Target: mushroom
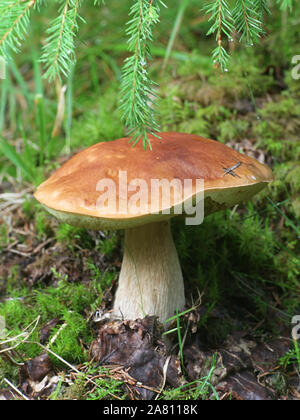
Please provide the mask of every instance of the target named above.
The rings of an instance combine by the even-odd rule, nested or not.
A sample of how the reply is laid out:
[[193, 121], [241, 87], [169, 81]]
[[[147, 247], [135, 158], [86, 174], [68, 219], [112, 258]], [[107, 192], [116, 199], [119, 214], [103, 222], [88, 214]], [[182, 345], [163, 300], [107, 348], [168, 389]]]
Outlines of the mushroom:
[[[129, 147], [127, 138], [96, 144], [74, 156], [37, 189], [35, 197], [50, 213], [68, 224], [93, 230], [108, 229], [125, 229], [124, 255], [113, 310], [113, 318], [135, 319], [150, 315], [158, 316], [162, 322], [173, 316], [176, 310], [183, 311], [185, 304], [184, 288], [182, 272], [170, 228], [170, 219], [182, 211], [190, 215], [192, 210], [196, 212], [196, 205], [204, 202], [204, 211], [205, 215], [231, 207], [249, 198], [264, 188], [273, 178], [271, 170], [251, 157], [238, 153], [220, 142], [203, 138], [196, 135], [169, 132], [160, 134], [160, 139], [152, 137], [152, 150], [143, 150], [142, 145], [137, 144], [135, 148]], [[193, 184], [184, 196], [178, 193], [185, 180], [202, 180], [197, 187]], [[167, 181], [173, 186], [167, 196], [160, 183], [155, 197], [150, 189], [160, 181]], [[190, 206], [183, 207], [188, 201]]]

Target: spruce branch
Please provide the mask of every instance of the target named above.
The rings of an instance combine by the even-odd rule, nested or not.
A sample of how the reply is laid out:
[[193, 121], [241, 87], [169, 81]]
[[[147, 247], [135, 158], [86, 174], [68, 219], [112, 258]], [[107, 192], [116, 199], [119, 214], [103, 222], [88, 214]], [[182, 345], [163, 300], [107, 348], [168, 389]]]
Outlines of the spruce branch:
[[[125, 61], [122, 72], [120, 109], [122, 113], [122, 119], [132, 137], [132, 141], [134, 145], [143, 137], [143, 148], [150, 147], [149, 134], [158, 135], [159, 127], [157, 120], [156, 102], [157, 100], [156, 85], [149, 75], [149, 64], [151, 60], [151, 53], [150, 48], [153, 41], [153, 26], [159, 22], [160, 6], [164, 6], [162, 0], [132, 0], [133, 4], [130, 10], [130, 19], [127, 25], [128, 47], [130, 55]], [[269, 12], [267, 0], [213, 0], [206, 0], [205, 12], [210, 15], [209, 20], [211, 24], [208, 35], [213, 34], [216, 38], [217, 45], [212, 54], [214, 62], [223, 71], [227, 71], [227, 65], [230, 56], [226, 50], [226, 40], [231, 41], [234, 31], [251, 46], [264, 34], [263, 25], [263, 16]], [[68, 77], [76, 62], [75, 47], [75, 41], [79, 27], [79, 20], [84, 21], [79, 13], [82, 0], [50, 0], [57, 5], [57, 14], [46, 31], [47, 37], [43, 47], [41, 60], [45, 68], [45, 76], [51, 80], [64, 77]], [[30, 29], [30, 20], [33, 10], [37, 11], [49, 5], [49, 0], [0, 0], [0, 54], [9, 60], [11, 54], [17, 52]], [[294, 0], [276, 0], [276, 4], [283, 10], [292, 10]], [[105, 4], [105, 0], [94, 0], [90, 3], [96, 7]]]
[[[228, 0], [212, 0], [203, 8], [210, 16], [208, 21], [212, 23], [207, 35], [216, 34], [217, 47], [212, 52], [212, 57], [215, 64], [220, 67], [222, 71], [227, 71], [227, 63], [230, 57], [223, 45], [223, 35], [225, 35], [229, 42], [232, 41], [232, 34], [235, 30], [240, 37], [240, 42], [245, 38], [247, 45], [252, 45], [259, 40], [264, 33], [263, 24], [264, 14], [269, 13], [268, 0], [236, 0], [233, 8]], [[290, 3], [294, 0], [276, 0], [285, 3]]]
[[217, 0], [210, 3], [203, 8], [207, 13], [211, 15], [208, 21], [212, 21], [212, 25], [206, 35], [214, 34], [216, 35], [217, 47], [213, 50], [212, 55], [214, 63], [221, 68], [222, 71], [227, 71], [227, 64], [229, 57], [229, 55], [223, 46], [223, 34], [231, 41], [231, 34], [234, 29], [233, 20], [229, 6], [227, 0]]
[[29, 0], [25, 1], [15, 0], [1, 0], [0, 7], [0, 54], [6, 58], [9, 58], [9, 51], [18, 52], [22, 42], [27, 34], [30, 21], [30, 13], [33, 8], [40, 0]]
[[264, 34], [263, 25], [259, 11], [257, 9], [253, 0], [237, 0], [235, 6], [233, 10], [233, 17], [237, 31], [240, 35], [240, 40], [246, 39], [247, 44], [252, 46], [254, 43], [258, 41], [260, 37]]
[[59, 0], [60, 5], [59, 14], [52, 22], [47, 31], [48, 37], [44, 46], [41, 61], [46, 65], [46, 71], [44, 77], [49, 78], [49, 80], [54, 80], [57, 76], [60, 80], [63, 74], [67, 78], [76, 60], [75, 49], [75, 37], [78, 31], [78, 20], [82, 19], [79, 15], [80, 0]]
[[263, 21], [264, 15], [270, 13], [270, 10], [268, 4], [268, 0], [254, 0], [254, 7], [255, 9], [258, 13], [261, 21]]
[[129, 14], [130, 18], [127, 28], [126, 33], [128, 37], [128, 48], [132, 55], [128, 57], [125, 61], [122, 71], [120, 108], [122, 113], [122, 120], [128, 128], [134, 145], [142, 138], [144, 149], [151, 145], [148, 135], [154, 134], [159, 131], [159, 126], [157, 122], [157, 114], [155, 108], [155, 101], [157, 97], [155, 90], [155, 84], [149, 76], [148, 63], [151, 59], [150, 46], [153, 40], [152, 29], [153, 25], [159, 22], [159, 14], [160, 10], [159, 6], [163, 4], [161, 0], [136, 0], [132, 6]]

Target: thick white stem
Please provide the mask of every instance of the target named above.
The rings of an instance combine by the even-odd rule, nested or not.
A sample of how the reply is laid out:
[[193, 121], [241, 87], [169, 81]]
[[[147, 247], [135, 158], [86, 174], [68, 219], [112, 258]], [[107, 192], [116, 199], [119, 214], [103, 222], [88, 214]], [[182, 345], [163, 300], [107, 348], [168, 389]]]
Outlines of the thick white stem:
[[176, 310], [181, 311], [183, 310], [185, 303], [183, 279], [177, 252], [173, 240], [169, 222], [158, 222], [131, 229], [127, 229], [125, 233], [125, 244], [124, 255], [119, 280], [119, 285], [116, 293], [114, 305], [114, 316], [129, 319], [134, 319], [141, 318], [147, 315], [155, 315], [159, 317], [160, 321], [164, 321], [175, 314]]

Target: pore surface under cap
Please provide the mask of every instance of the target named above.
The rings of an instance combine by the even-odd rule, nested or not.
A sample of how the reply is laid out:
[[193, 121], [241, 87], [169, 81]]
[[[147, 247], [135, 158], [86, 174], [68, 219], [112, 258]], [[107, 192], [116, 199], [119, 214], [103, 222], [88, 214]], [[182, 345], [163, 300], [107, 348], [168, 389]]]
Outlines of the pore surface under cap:
[[[161, 140], [151, 136], [152, 150], [143, 150], [141, 142], [133, 148], [128, 143], [129, 138], [124, 138], [113, 141], [96, 144], [75, 155], [38, 188], [35, 197], [52, 213], [57, 217], [71, 224], [95, 229], [104, 228], [116, 229], [136, 226], [153, 221], [165, 219], [171, 216], [155, 214], [151, 214], [150, 207], [151, 194], [147, 195], [147, 206], [142, 206], [138, 214], [134, 214], [124, 211], [120, 214], [99, 211], [98, 201], [100, 193], [97, 187], [99, 181], [106, 179], [112, 180], [116, 187], [116, 203], [121, 202], [126, 194], [126, 200], [130, 200], [137, 190], [125, 191], [119, 188], [120, 173], [126, 174], [127, 185], [135, 179], [141, 179], [151, 189], [151, 179], [179, 180], [183, 184], [186, 179], [204, 179], [205, 209], [207, 213], [229, 207], [248, 198], [260, 190], [274, 178], [269, 168], [252, 158], [237, 152], [219, 142], [203, 138], [199, 136], [179, 133], [160, 133]], [[170, 201], [170, 208], [179, 203], [171, 192]], [[194, 185], [192, 194], [196, 194], [196, 189]]]

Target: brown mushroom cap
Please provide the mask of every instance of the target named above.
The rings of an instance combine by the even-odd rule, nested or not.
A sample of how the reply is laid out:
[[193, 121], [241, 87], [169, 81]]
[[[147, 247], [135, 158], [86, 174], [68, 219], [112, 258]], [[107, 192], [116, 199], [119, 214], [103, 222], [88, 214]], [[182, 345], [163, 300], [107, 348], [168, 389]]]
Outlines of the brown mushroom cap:
[[[142, 144], [138, 144], [133, 148], [128, 145], [128, 138], [124, 138], [113, 141], [96, 144], [77, 154], [66, 163], [38, 188], [34, 197], [45, 206], [49, 212], [67, 223], [91, 229], [117, 229], [134, 227], [147, 223], [172, 218], [172, 208], [178, 203], [172, 194], [170, 198], [170, 214], [155, 214], [149, 211], [150, 206], [141, 209], [138, 214], [126, 213], [100, 214], [96, 204], [99, 196], [97, 189], [98, 182], [103, 179], [110, 179], [114, 181], [116, 186], [116, 198], [117, 204], [119, 199], [119, 171], [126, 171], [128, 183], [137, 178], [145, 180], [150, 190], [152, 179], [180, 180], [183, 184], [185, 179], [204, 179], [205, 215], [234, 205], [249, 198], [265, 187], [267, 183], [273, 180], [273, 175], [269, 168], [252, 158], [237, 152], [217, 141], [211, 140], [195, 135], [169, 132], [160, 134], [161, 139], [151, 138], [152, 150], [143, 151]], [[128, 199], [135, 193], [131, 190], [128, 194]], [[193, 195], [200, 191], [193, 188]]]

